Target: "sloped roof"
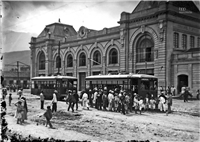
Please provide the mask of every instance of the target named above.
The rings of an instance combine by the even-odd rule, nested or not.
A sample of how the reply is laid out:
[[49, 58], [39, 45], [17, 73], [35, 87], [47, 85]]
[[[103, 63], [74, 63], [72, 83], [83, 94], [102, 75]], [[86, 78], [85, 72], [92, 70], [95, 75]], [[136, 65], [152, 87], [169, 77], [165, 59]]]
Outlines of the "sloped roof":
[[140, 11], [143, 11], [149, 9], [158, 7], [161, 2], [163, 3], [165, 1], [145, 1], [141, 0], [134, 10], [133, 11], [132, 13]]
[[182, 7], [183, 9], [183, 7], [190, 11], [197, 13], [199, 13], [199, 10], [197, 6], [192, 0], [186, 1], [167, 1], [169, 2], [165, 1], [145, 1], [141, 0], [134, 10], [133, 11], [132, 13], [140, 11], [143, 11], [149, 9], [155, 8], [162, 4], [170, 3], [168, 4], [179, 8]]
[[39, 37], [43, 37], [47, 36], [47, 33], [50, 32], [51, 34], [52, 35], [61, 37], [65, 37], [66, 33], [65, 29], [66, 31], [66, 29], [68, 30], [68, 34], [69, 36], [73, 36], [77, 34], [77, 33], [73, 27], [73, 26], [65, 24], [59, 23], [52, 23], [54, 24], [46, 25], [46, 26], [43, 31], [39, 34], [38, 39]]
[[169, 4], [174, 6], [177, 7], [183, 7], [190, 11], [197, 13], [199, 13], [199, 10], [195, 3], [192, 1], [169, 1]]

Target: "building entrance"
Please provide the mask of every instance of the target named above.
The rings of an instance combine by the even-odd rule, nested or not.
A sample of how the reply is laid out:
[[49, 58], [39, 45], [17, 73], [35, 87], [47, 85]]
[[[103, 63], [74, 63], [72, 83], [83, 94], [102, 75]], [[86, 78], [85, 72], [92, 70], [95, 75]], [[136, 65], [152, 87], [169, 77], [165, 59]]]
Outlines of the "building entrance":
[[79, 75], [79, 91], [81, 91], [85, 90], [85, 83], [86, 73], [84, 72], [80, 72]]
[[184, 86], [188, 86], [188, 75], [179, 75], [178, 78], [178, 86], [177, 90], [178, 88], [178, 93], [182, 92], [181, 91], [181, 88]]

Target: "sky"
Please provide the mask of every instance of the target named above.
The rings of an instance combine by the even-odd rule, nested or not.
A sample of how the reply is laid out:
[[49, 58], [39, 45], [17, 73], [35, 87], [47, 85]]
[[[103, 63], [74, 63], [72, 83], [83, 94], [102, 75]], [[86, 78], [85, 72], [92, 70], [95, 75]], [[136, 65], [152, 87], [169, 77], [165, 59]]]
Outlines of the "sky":
[[54, 0], [48, 1], [3, 1], [3, 9], [2, 13], [3, 17], [2, 21], [3, 29], [4, 31], [10, 30], [19, 32], [23, 32], [30, 33], [34, 35], [39, 35], [42, 31], [46, 25], [57, 22], [60, 17], [61, 23], [72, 25], [77, 32], [82, 25], [90, 29], [100, 30], [106, 27], [108, 28], [111, 27], [118, 26], [118, 22], [120, 19], [120, 14], [124, 11], [131, 13], [139, 1], [135, 0], [128, 1], [124, 0], [66, 0], [58, 1]]
[[0, 36], [0, 42], [3, 46], [3, 52], [8, 52], [22, 50], [29, 50], [29, 43], [32, 36], [37, 37], [41, 33], [45, 26], [57, 22], [59, 18], [62, 23], [72, 25], [77, 32], [82, 25], [90, 29], [101, 30], [106, 27], [107, 28], [119, 26], [118, 21], [120, 20], [120, 16], [123, 11], [130, 13], [132, 12], [139, 2], [139, 0], [56, 0], [51, 0], [47, 1], [45, 0], [41, 1], [31, 0], [12, 0], [3, 0], [0, 6], [2, 18], [0, 18], [2, 27], [0, 26], [2, 41]]

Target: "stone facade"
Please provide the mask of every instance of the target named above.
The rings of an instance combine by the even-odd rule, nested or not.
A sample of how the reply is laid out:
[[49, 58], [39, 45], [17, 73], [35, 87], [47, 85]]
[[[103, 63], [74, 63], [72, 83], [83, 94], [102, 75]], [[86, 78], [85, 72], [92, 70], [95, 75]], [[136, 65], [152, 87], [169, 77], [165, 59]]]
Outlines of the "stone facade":
[[[171, 1], [167, 2], [163, 1], [141, 1], [135, 8], [132, 13], [122, 12], [118, 27], [106, 28], [99, 31], [89, 29], [82, 26], [77, 33], [72, 26], [60, 23], [54, 23], [46, 26], [40, 35], [36, 38], [32, 37], [30, 44], [32, 64], [31, 75], [32, 77], [42, 75], [50, 75], [58, 72], [63, 75], [71, 75], [78, 78], [78, 89], [80, 90], [84, 89], [84, 85], [85, 77], [89, 75], [115, 73], [145, 73], [154, 75], [159, 78], [159, 86], [169, 86], [173, 85], [178, 89], [184, 85], [188, 85], [193, 91], [200, 87], [199, 77], [200, 59], [200, 24], [200, 11], [192, 1]], [[61, 59], [61, 62], [57, 62], [59, 61], [58, 55]]]

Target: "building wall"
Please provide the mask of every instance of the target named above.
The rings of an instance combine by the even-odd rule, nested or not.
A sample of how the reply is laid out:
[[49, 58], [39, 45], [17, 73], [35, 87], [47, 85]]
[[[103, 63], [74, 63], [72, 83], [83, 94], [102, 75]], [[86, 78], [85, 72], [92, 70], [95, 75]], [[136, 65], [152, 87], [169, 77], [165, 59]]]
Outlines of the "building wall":
[[[186, 75], [188, 78], [188, 86], [192, 88], [192, 90], [199, 88], [199, 57], [199, 50], [195, 51], [189, 51], [190, 47], [190, 37], [191, 35], [195, 37], [195, 48], [200, 48], [200, 47], [197, 47], [197, 38], [200, 37], [199, 14], [195, 13], [187, 14], [185, 15], [179, 12], [179, 8], [165, 3], [167, 2], [160, 2], [156, 5], [148, 1], [149, 4], [153, 4], [152, 8], [143, 8], [146, 10], [137, 9], [131, 13], [122, 12], [118, 27], [108, 28], [110, 29], [105, 28], [99, 31], [90, 30], [82, 26], [77, 33], [73, 32], [67, 39], [62, 33], [56, 32], [61, 36], [55, 36], [53, 32], [49, 38], [45, 33], [45, 29], [38, 38], [33, 38], [31, 42], [32, 60], [32, 76], [56, 74], [58, 70], [55, 65], [55, 61], [58, 54], [58, 40], [61, 40], [60, 53], [62, 64], [59, 72], [63, 75], [73, 75], [83, 82], [85, 76], [93, 75], [95, 73], [107, 74], [112, 71], [116, 73], [136, 73], [140, 70], [147, 70], [152, 69], [154, 70], [153, 74], [159, 78], [159, 86], [169, 86], [173, 85], [178, 89], [180, 86], [180, 75]], [[136, 58], [138, 53], [136, 52], [139, 40], [145, 34], [150, 36], [154, 46], [153, 54], [154, 60], [150, 62], [137, 62]], [[118, 53], [118, 64], [108, 64], [108, 57], [109, 52], [114, 47]], [[38, 70], [38, 58], [41, 51], [45, 53], [45, 70]], [[59, 23], [55, 23], [44, 27], [54, 31], [60, 31], [66, 27], [67, 25]], [[101, 54], [101, 65], [93, 66], [92, 61], [94, 52], [98, 50]], [[86, 56], [86, 66], [79, 66], [79, 55], [84, 52]], [[66, 59], [70, 53], [73, 57], [73, 67], [66, 67]], [[178, 49], [174, 47], [174, 32], [179, 33], [179, 47]], [[182, 47], [182, 34], [187, 34], [187, 49], [183, 50]], [[55, 30], [57, 26], [60, 30]], [[80, 84], [78, 84], [78, 88], [80, 88]], [[145, 3], [143, 1], [139, 4]]]

